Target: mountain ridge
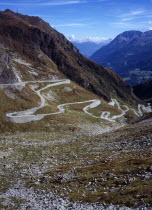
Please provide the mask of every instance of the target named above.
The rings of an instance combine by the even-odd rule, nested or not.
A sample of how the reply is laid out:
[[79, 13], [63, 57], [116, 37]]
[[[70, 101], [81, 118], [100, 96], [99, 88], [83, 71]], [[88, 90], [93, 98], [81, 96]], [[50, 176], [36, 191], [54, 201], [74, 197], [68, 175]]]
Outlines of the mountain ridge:
[[152, 31], [141, 32], [139, 31], [127, 31], [120, 34], [112, 41], [107, 45], [101, 48], [93, 54], [90, 58], [91, 59], [98, 63], [110, 68], [124, 78], [129, 84], [134, 85], [140, 83], [149, 79], [152, 77], [151, 58], [152, 46]]
[[[78, 52], [77, 48], [62, 35], [49, 26], [45, 28], [46, 24], [42, 19], [37, 18], [29, 17], [13, 12], [9, 10], [4, 11], [6, 12], [0, 12], [1, 20], [5, 18], [5, 24], [3, 24], [3, 21], [0, 21], [1, 25], [0, 32], [4, 43], [9, 44], [11, 48], [26, 56], [34, 61], [42, 63], [36, 54], [36, 51], [40, 49], [43, 53], [49, 57], [58, 67], [59, 71], [67, 77], [76, 82], [80, 85], [89, 90], [109, 101], [110, 99], [110, 92], [115, 91], [121, 98], [125, 98], [128, 102], [129, 100], [134, 101], [134, 97], [130, 95], [131, 90], [129, 86], [125, 83], [123, 81], [118, 75], [114, 73], [110, 70], [100, 66], [89, 60], [85, 58], [80, 54]], [[22, 43], [26, 43], [24, 47]], [[36, 19], [36, 22], [33, 21]]]

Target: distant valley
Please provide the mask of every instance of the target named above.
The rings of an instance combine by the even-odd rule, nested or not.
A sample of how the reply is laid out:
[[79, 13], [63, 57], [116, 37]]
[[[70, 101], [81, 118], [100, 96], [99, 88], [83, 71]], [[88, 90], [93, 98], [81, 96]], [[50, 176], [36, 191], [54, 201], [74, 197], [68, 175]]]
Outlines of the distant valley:
[[106, 41], [98, 43], [89, 41], [87, 42], [77, 42], [73, 41], [72, 43], [78, 48], [81, 54], [88, 58], [96, 51], [102, 47], [106, 45], [111, 41], [109, 40], [110, 41]]
[[107, 45], [101, 48], [94, 53], [93, 54], [90, 58], [92, 60], [98, 63], [99, 64], [111, 69], [120, 75], [128, 84], [132, 85], [136, 85], [142, 82], [152, 79], [152, 32], [151, 30], [146, 32], [134, 31], [127, 31], [119, 35]]

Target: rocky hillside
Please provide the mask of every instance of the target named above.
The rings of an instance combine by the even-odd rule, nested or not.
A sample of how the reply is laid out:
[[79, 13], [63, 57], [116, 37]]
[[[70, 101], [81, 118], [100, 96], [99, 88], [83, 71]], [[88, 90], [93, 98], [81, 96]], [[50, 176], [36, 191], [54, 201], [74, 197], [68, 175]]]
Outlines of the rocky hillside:
[[[110, 70], [98, 65], [82, 56], [78, 51], [77, 48], [62, 35], [52, 28], [48, 24], [38, 17], [32, 17], [15, 13], [9, 10], [0, 13], [0, 43], [4, 46], [2, 51], [1, 49], [2, 59], [0, 82], [4, 83], [13, 82], [18, 79], [17, 73], [15, 77], [13, 72], [18, 72], [24, 81], [28, 78], [38, 79], [50, 76], [48, 67], [46, 70], [48, 59], [51, 64], [52, 69], [56, 69], [60, 75], [67, 77], [76, 82], [83, 87], [102, 97], [106, 100], [109, 101], [112, 95], [116, 95], [122, 99], [131, 103], [135, 100], [131, 93], [131, 89], [118, 75], [114, 73]], [[43, 71], [35, 72], [39, 75], [33, 74], [32, 75], [26, 70], [20, 70], [22, 69], [15, 70], [15, 66], [13, 69], [11, 63], [14, 52], [23, 57], [26, 61], [31, 62], [36, 66], [40, 66], [45, 68], [45, 72]], [[5, 60], [5, 63], [2, 61]]]
[[103, 47], [97, 51], [91, 56], [91, 60], [92, 60], [100, 64], [112, 69], [114, 71], [124, 78], [126, 82], [132, 85], [135, 85], [152, 78], [152, 31], [143, 32], [137, 31], [127, 31], [119, 35], [112, 41], [107, 45]]

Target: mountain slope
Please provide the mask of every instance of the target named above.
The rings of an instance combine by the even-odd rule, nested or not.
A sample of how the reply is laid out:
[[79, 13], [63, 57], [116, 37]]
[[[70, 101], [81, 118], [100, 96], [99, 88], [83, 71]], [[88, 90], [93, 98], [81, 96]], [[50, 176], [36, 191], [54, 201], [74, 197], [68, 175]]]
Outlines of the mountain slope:
[[[74, 46], [74, 45], [67, 40], [64, 36], [53, 29], [46, 23], [38, 17], [30, 17], [19, 14], [7, 10], [0, 13], [0, 33], [1, 39], [5, 45], [22, 55], [25, 56], [33, 62], [42, 63], [42, 62], [38, 55], [40, 51], [50, 58], [57, 67], [58, 70], [67, 77], [81, 85], [82, 87], [86, 88], [91, 91], [109, 101], [112, 94], [116, 94], [123, 99], [131, 102], [131, 103], [135, 100], [131, 94], [131, 90], [129, 86], [116, 74], [109, 70], [94, 63], [82, 56]], [[1, 78], [5, 78], [2, 75]]]
[[[32, 17], [19, 14], [7, 10], [4, 12], [0, 12], [0, 88], [1, 99], [0, 97], [1, 108], [0, 117], [1, 117], [0, 126], [1, 132], [11, 132], [29, 130], [29, 131], [40, 130], [52, 131], [52, 129], [57, 130], [59, 128], [68, 132], [72, 123], [72, 130], [88, 130], [92, 122], [100, 128], [99, 123], [104, 122], [102, 127], [120, 123], [126, 118], [131, 119], [136, 116], [148, 111], [144, 106], [137, 104], [142, 103], [132, 92], [131, 87], [124, 82], [119, 76], [110, 70], [98, 65], [84, 57], [80, 54], [73, 44], [68, 41], [64, 36], [53, 29], [39, 17]], [[84, 124], [90, 124], [84, 128]]]
[[127, 31], [119, 35], [112, 41], [107, 45], [103, 47], [94, 53], [91, 57], [92, 60], [100, 64], [112, 69], [114, 71], [124, 78], [129, 84], [133, 85], [138, 84], [151, 78], [152, 78], [152, 31], [148, 31], [143, 33], [139, 31]]
[[142, 99], [140, 100], [144, 100], [144, 101], [152, 103], [152, 80], [146, 82], [133, 87], [134, 92], [137, 96], [138, 97]]

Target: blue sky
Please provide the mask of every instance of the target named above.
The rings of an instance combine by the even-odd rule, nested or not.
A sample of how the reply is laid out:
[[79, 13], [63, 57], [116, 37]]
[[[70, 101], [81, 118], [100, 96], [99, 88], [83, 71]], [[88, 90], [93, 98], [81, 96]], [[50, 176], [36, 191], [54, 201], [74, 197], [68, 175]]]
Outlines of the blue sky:
[[16, 12], [17, 11], [20, 13], [35, 16], [39, 16], [60, 32], [64, 34], [67, 38], [71, 37], [71, 39], [76, 40], [83, 41], [87, 40], [100, 41], [105, 40], [109, 38], [113, 38], [120, 33], [127, 30], [138, 30], [143, 31], [152, 30], [152, 0], [0, 0], [0, 10], [10, 9]]

